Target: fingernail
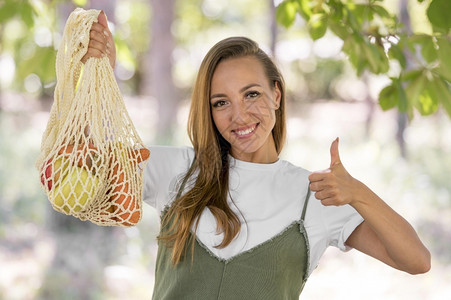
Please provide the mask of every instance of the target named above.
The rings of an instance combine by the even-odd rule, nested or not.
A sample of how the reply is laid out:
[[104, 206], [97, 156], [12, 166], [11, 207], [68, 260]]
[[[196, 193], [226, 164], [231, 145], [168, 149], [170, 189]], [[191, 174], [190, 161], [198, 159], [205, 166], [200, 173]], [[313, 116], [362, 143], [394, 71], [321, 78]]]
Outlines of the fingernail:
[[106, 49], [106, 53], [109, 55], [111, 52], [110, 53], [109, 49]]
[[105, 29], [103, 32], [106, 37], [110, 36], [109, 35], [109, 34]]
[[107, 42], [106, 45], [107, 48], [110, 48], [111, 46], [109, 42]]

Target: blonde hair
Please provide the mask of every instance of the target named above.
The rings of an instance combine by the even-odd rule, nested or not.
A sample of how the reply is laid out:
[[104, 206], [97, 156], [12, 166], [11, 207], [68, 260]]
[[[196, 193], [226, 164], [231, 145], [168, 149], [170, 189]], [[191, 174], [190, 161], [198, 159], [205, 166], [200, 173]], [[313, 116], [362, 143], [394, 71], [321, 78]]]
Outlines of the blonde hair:
[[262, 65], [271, 86], [275, 88], [276, 84], [281, 92], [280, 107], [275, 111], [276, 120], [272, 133], [277, 153], [280, 154], [284, 144], [286, 135], [285, 118], [285, 87], [283, 78], [277, 67], [268, 55], [260, 49], [257, 43], [248, 38], [242, 37], [232, 37], [223, 40], [214, 45], [207, 54], [201, 64], [193, 90], [192, 99], [188, 122], [188, 133], [195, 152], [195, 159], [191, 167], [185, 175], [184, 182], [180, 187], [181, 192], [187, 180], [192, 180], [191, 188], [183, 195], [177, 198], [163, 219], [162, 226], [163, 230], [159, 238], [172, 248], [172, 261], [175, 266], [186, 251], [186, 244], [191, 241], [193, 251], [195, 235], [190, 233], [193, 224], [197, 230], [199, 218], [204, 209], [208, 207], [216, 219], [217, 225], [217, 231], [224, 234], [223, 242], [214, 247], [222, 248], [226, 247], [240, 231], [241, 224], [239, 218], [230, 208], [227, 201], [229, 190], [229, 165], [228, 154], [231, 146], [221, 135], [215, 125], [212, 117], [210, 105], [210, 94], [212, 77], [218, 64], [226, 59], [250, 56], [256, 58]]

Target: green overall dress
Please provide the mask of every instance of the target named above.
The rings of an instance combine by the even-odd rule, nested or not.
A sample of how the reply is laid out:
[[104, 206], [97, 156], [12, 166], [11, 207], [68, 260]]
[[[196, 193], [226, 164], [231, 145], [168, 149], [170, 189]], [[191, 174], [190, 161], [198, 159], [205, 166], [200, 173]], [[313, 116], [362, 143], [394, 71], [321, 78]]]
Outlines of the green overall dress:
[[261, 300], [298, 299], [308, 277], [309, 261], [309, 248], [307, 234], [304, 227], [304, 219], [310, 192], [310, 188], [306, 196], [302, 213], [300, 220], [295, 221], [279, 234], [261, 244], [228, 259], [219, 258], [209, 250], [200, 240], [196, 239], [194, 247], [194, 257], [192, 261], [191, 247], [187, 245], [187, 253], [178, 264], [174, 267], [171, 260], [171, 249], [159, 242], [155, 274], [155, 284], [152, 300], [179, 300], [183, 299], [192, 300], [249, 300], [256, 299]]

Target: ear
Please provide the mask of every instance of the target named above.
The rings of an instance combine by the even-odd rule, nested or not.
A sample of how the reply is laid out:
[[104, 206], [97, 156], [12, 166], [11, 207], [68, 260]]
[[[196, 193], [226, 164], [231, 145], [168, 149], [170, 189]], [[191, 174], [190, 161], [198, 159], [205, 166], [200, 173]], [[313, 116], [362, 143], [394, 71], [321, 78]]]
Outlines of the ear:
[[279, 82], [275, 81], [274, 84], [274, 101], [276, 111], [280, 106], [281, 100], [281, 92]]

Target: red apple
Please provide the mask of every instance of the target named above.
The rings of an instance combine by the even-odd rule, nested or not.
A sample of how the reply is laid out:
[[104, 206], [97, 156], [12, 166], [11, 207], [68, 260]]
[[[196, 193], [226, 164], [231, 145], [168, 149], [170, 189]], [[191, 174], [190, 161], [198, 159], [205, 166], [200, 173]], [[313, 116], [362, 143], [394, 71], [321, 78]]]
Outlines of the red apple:
[[52, 163], [52, 159], [53, 158], [49, 159], [43, 167], [44, 167], [47, 165], [44, 172], [41, 172], [41, 182], [43, 186], [47, 185], [48, 190], [51, 190], [53, 185], [53, 181], [49, 178], [51, 178], [52, 170], [52, 166], [51, 161]]
[[[41, 172], [41, 182], [43, 186], [47, 186], [48, 190], [52, 190], [54, 181], [57, 182], [61, 173], [61, 171], [65, 169], [69, 163], [65, 162], [64, 165], [65, 166], [61, 166], [63, 158], [58, 158], [53, 164], [52, 159], [53, 158], [50, 158], [43, 167], [45, 168], [44, 172]], [[54, 175], [53, 176], [54, 169], [56, 170]]]

